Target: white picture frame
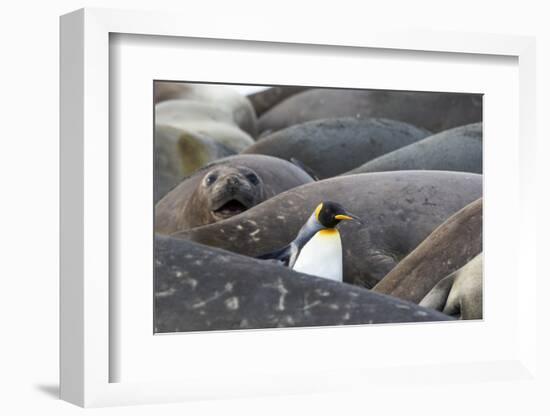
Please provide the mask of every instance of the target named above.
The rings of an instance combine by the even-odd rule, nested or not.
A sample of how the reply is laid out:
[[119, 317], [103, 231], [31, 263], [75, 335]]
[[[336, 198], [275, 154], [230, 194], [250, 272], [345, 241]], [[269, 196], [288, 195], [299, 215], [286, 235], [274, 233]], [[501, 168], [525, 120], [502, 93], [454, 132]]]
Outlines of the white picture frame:
[[[397, 379], [402, 383], [445, 383], [444, 370], [455, 380], [477, 383], [487, 380], [536, 380], [536, 312], [535, 293], [537, 273], [534, 258], [536, 219], [527, 213], [534, 212], [536, 201], [532, 181], [535, 169], [535, 152], [529, 144], [535, 140], [535, 43], [533, 38], [516, 36], [460, 33], [433, 33], [429, 31], [383, 31], [372, 28], [363, 31], [360, 37], [353, 33], [328, 34], [321, 28], [312, 27], [307, 32], [296, 29], [281, 31], [268, 24], [251, 24], [237, 32], [231, 23], [206, 26], [192, 20], [181, 26], [182, 17], [176, 14], [98, 9], [83, 9], [64, 16], [61, 21], [61, 282], [60, 394], [62, 399], [86, 407], [182, 401], [200, 398], [227, 398], [259, 395], [311, 393], [351, 388], [355, 384], [369, 384], [369, 390]], [[326, 377], [297, 368], [292, 372], [270, 373], [248, 381], [233, 374], [221, 374], [214, 380], [205, 376], [142, 382], [113, 381], [111, 368], [120, 357], [112, 347], [111, 312], [116, 309], [111, 295], [114, 289], [109, 278], [113, 265], [109, 250], [110, 204], [110, 172], [115, 169], [109, 152], [110, 38], [113, 34], [212, 39], [231, 41], [265, 42], [306, 45], [330, 45], [334, 48], [417, 51], [451, 54], [505, 56], [517, 59], [519, 92], [518, 119], [519, 157], [518, 192], [511, 192], [520, 215], [513, 249], [517, 255], [516, 275], [522, 269], [522, 283], [517, 292], [517, 318], [522, 323], [517, 329], [517, 346], [512, 353], [492, 360], [428, 363], [420, 361], [413, 366], [401, 368], [366, 366], [319, 369]], [[227, 334], [214, 334], [217, 343]], [[272, 332], [269, 337], [282, 336]], [[306, 330], [292, 330], [295, 334]]]

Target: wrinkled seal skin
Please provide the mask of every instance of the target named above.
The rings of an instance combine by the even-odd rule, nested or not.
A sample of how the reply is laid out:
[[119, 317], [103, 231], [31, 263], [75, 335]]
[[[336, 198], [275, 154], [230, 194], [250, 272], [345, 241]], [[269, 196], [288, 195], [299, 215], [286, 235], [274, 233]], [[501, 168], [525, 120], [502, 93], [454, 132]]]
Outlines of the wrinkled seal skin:
[[233, 89], [222, 85], [197, 84], [176, 82], [155, 81], [154, 86], [154, 100], [155, 104], [161, 102], [171, 100], [180, 100], [195, 101], [212, 104], [218, 108], [223, 110], [231, 115], [231, 121], [253, 137], [257, 134], [257, 120], [255, 112], [249, 100]]
[[448, 316], [401, 300], [377, 294], [361, 288], [295, 272], [289, 269], [221, 250], [167, 237], [156, 237], [154, 326], [155, 332], [199, 331], [262, 328], [409, 322], [450, 320]]
[[322, 119], [331, 117], [384, 118], [406, 122], [416, 126], [424, 128], [435, 133], [455, 127], [482, 121], [482, 94], [472, 94], [364, 90], [320, 89], [312, 89], [290, 97], [263, 114], [259, 120], [259, 130], [264, 131], [268, 130], [275, 131], [294, 125], [317, 119]]
[[420, 302], [420, 306], [431, 308], [442, 312], [450, 316], [465, 320], [478, 319], [483, 319], [483, 256], [481, 253], [460, 269], [440, 281]]
[[[236, 155], [218, 160], [206, 166], [184, 180], [158, 202], [155, 208], [155, 231], [164, 234], [170, 234], [177, 231], [212, 223], [221, 219], [212, 214], [212, 209], [217, 208], [224, 198], [242, 197], [241, 202], [246, 204], [249, 208], [287, 190], [314, 181], [311, 177], [301, 169], [289, 162], [268, 156], [260, 155]], [[209, 186], [205, 183], [205, 178], [211, 173], [216, 173], [218, 177], [214, 183]], [[258, 184], [250, 183], [246, 176], [252, 172], [259, 178]], [[232, 181], [236, 175], [238, 184]], [[251, 189], [256, 191], [251, 193]]]
[[235, 152], [203, 135], [190, 133], [170, 126], [156, 124], [155, 129], [154, 147], [155, 151], [155, 186], [154, 193], [155, 203], [159, 200], [183, 179], [200, 168], [217, 159], [235, 154]]
[[347, 173], [348, 174], [401, 170], [436, 170], [459, 171], [477, 173], [482, 173], [482, 154], [483, 150], [482, 137], [482, 122], [454, 128], [431, 136], [378, 157]]
[[467, 263], [482, 251], [482, 200], [481, 198], [464, 207], [456, 213], [435, 230], [413, 251], [406, 257], [372, 289], [377, 292], [386, 294], [417, 303], [442, 279]]
[[274, 197], [241, 214], [217, 223], [175, 233], [173, 236], [251, 256], [257, 256], [280, 248], [292, 241], [301, 227], [320, 201], [329, 200], [342, 203], [348, 211], [360, 217], [365, 224], [361, 226], [349, 223], [339, 225], [343, 245], [344, 281], [365, 286], [371, 288], [436, 228], [450, 216], [469, 203], [481, 197], [482, 189], [482, 175], [453, 172], [425, 171], [409, 171], [405, 172], [387, 172], [338, 177], [308, 184], [290, 190]]
[[247, 97], [250, 101], [258, 117], [277, 104], [291, 96], [309, 89], [309, 87], [293, 86], [276, 86], [248, 95]]
[[316, 120], [284, 129], [276, 132], [261, 139], [247, 149], [242, 153], [263, 154], [269, 155], [289, 160], [295, 158], [314, 171], [320, 179], [331, 177], [343, 173], [379, 156], [422, 139], [429, 135], [429, 132], [406, 123], [383, 119], [369, 119], [363, 120], [349, 117], [332, 119]]

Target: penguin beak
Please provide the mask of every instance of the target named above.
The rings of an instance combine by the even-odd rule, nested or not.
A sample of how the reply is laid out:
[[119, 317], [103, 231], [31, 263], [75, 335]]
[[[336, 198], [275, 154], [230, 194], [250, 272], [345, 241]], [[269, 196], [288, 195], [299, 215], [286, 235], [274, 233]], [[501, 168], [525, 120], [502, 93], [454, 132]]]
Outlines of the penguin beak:
[[360, 219], [360, 218], [348, 212], [343, 213], [345, 214], [339, 214], [335, 216], [335, 219], [343, 221], [354, 221], [362, 225], [363, 223]]

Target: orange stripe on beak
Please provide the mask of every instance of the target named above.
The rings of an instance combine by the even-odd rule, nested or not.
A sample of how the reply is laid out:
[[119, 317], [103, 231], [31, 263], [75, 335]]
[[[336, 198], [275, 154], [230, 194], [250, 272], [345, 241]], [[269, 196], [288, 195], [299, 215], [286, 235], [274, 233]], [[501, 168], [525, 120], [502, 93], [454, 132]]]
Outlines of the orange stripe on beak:
[[355, 219], [347, 215], [339, 214], [335, 216], [335, 219], [340, 220], [352, 220]]

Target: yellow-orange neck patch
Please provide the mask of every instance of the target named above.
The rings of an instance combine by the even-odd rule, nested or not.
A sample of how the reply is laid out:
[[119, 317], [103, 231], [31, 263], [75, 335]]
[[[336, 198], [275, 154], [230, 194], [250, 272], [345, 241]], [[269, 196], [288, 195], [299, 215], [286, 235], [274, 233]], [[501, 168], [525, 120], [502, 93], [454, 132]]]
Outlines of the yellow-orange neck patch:
[[323, 229], [318, 232], [320, 236], [328, 237], [332, 237], [338, 234], [338, 230], [334, 228], [330, 228], [328, 229]]
[[319, 214], [323, 206], [323, 203], [321, 203], [316, 207], [315, 212], [315, 217], [318, 221], [319, 219]]

